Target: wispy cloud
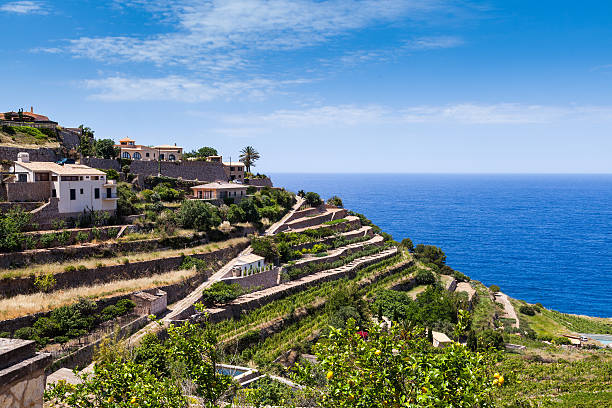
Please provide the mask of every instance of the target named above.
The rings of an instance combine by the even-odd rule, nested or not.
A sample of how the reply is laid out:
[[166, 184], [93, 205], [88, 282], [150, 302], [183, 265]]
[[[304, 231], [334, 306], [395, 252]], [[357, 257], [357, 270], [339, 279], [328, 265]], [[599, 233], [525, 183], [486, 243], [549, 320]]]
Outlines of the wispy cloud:
[[398, 109], [377, 105], [358, 106], [348, 105], [326, 106], [292, 110], [278, 110], [271, 113], [243, 115], [228, 115], [221, 119], [228, 125], [225, 132], [230, 132], [233, 127], [241, 129], [290, 128], [345, 127], [376, 125], [437, 124], [480, 125], [514, 125], [559, 123], [565, 121], [612, 121], [612, 106], [558, 106], [528, 105], [511, 103], [483, 104], [466, 103], [462, 104], [436, 106], [426, 105], [406, 107]]
[[430, 36], [428, 37], [420, 37], [406, 42], [405, 48], [409, 50], [423, 50], [438, 49], [451, 48], [459, 46], [465, 44], [462, 38], [455, 36]]
[[15, 1], [13, 2], [8, 2], [0, 5], [0, 11], [5, 12], [21, 14], [45, 14], [46, 12], [45, 6], [43, 2], [37, 1]]
[[[102, 61], [112, 61], [151, 62], [159, 65], [168, 64], [189, 64], [225, 70], [242, 66], [253, 52], [265, 50], [291, 50], [319, 44], [350, 31], [364, 28], [376, 23], [394, 21], [403, 19], [422, 20], [435, 11], [447, 10], [448, 0], [298, 0], [214, 0], [203, 2], [192, 0], [183, 0], [175, 2], [157, 1], [142, 6], [154, 11], [165, 10], [163, 18], [172, 20], [177, 28], [174, 32], [143, 37], [131, 36], [83, 37], [70, 41], [69, 49], [74, 55]], [[130, 6], [140, 6], [141, 1], [118, 2]], [[424, 39], [414, 44], [421, 48], [429, 46]]]
[[306, 82], [305, 80], [278, 81], [267, 79], [258, 79], [235, 81], [204, 81], [191, 79], [186, 77], [172, 75], [167, 77], [149, 78], [136, 78], [117, 76], [83, 81], [83, 87], [94, 91], [90, 98], [106, 101], [170, 101], [195, 102], [210, 101], [214, 99], [242, 97], [260, 99], [276, 91], [282, 86], [294, 85]]

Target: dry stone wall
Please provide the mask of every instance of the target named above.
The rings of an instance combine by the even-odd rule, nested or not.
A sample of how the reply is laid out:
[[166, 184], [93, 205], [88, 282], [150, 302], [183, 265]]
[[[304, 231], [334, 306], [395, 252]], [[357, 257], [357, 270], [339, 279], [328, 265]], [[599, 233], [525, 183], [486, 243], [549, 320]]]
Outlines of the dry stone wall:
[[5, 193], [7, 201], [12, 202], [41, 202], [46, 201], [50, 198], [51, 192], [51, 181], [39, 181], [37, 182], [25, 182], [5, 183], [1, 186], [7, 191]]
[[[131, 279], [162, 273], [178, 269], [184, 259], [183, 255], [174, 257], [144, 261], [132, 262], [125, 264], [113, 265], [90, 268], [83, 270], [73, 270], [61, 272], [53, 275], [56, 281], [53, 289], [64, 289], [86, 285], [99, 284], [116, 280]], [[0, 296], [6, 297], [37, 292], [38, 290], [35, 285], [35, 276], [17, 278], [5, 278], [0, 280]], [[248, 246], [248, 243], [241, 243], [234, 246], [207, 253], [189, 255], [195, 258], [211, 263], [233, 258], [241, 251]]]
[[36, 149], [4, 146], [0, 146], [0, 160], [7, 160], [16, 161], [18, 153], [25, 152], [29, 154], [30, 161], [54, 162], [59, 160], [61, 155], [53, 149], [47, 148], [42, 148]]

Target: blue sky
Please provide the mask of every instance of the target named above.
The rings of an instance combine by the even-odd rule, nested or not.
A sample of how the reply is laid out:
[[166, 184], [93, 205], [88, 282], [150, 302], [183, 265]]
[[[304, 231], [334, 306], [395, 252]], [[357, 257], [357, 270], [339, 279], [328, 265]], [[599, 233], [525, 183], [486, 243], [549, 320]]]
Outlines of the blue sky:
[[263, 155], [255, 170], [263, 172], [409, 172], [612, 173], [612, 26], [609, 22], [612, 6], [602, 1], [317, 0], [216, 0], [0, 1], [0, 106], [0, 111], [31, 107], [66, 126], [87, 125], [94, 129], [97, 137], [118, 139], [127, 135], [144, 144], [176, 143], [190, 149], [205, 145], [216, 147], [226, 158], [236, 158], [241, 147], [253, 144]]

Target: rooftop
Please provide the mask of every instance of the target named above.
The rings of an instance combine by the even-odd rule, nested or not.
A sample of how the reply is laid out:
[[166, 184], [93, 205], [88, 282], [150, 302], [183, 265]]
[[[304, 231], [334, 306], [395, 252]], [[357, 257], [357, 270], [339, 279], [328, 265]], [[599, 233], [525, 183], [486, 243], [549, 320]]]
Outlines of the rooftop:
[[193, 189], [242, 189], [246, 190], [247, 186], [240, 184], [219, 181], [215, 182], [199, 185], [190, 188]]
[[432, 332], [432, 337], [436, 340], [441, 343], [450, 343], [451, 341], [451, 339], [445, 334], [441, 332], [433, 331]]
[[244, 163], [240, 162], [223, 162], [223, 165], [228, 166], [244, 166]]
[[264, 258], [258, 255], [254, 254], [250, 254], [248, 255], [240, 256], [235, 264], [238, 265], [254, 263], [259, 261], [264, 260]]
[[155, 146], [152, 148], [165, 149], [182, 149], [182, 147], [174, 145], [157, 145], [159, 146]]
[[61, 165], [51, 162], [25, 162], [17, 161], [15, 164], [32, 171], [48, 171], [60, 175], [105, 175], [105, 173], [97, 169], [92, 168], [88, 166], [77, 164], [67, 164]]

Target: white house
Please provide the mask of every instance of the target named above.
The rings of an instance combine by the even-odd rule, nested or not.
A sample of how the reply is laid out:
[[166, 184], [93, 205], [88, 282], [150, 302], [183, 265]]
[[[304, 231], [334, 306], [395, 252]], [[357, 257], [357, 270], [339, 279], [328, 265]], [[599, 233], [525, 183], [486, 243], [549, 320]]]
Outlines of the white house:
[[262, 257], [254, 254], [250, 254], [239, 257], [237, 261], [234, 265], [233, 270], [235, 271], [234, 275], [243, 277], [253, 273], [262, 271], [265, 267], [265, 259]]
[[67, 164], [61, 165], [51, 162], [30, 162], [28, 153], [19, 153], [18, 160], [14, 163], [13, 168], [16, 183], [36, 183], [37, 188], [48, 189], [48, 197], [58, 198], [58, 213], [80, 213], [84, 210], [106, 211], [113, 212], [117, 209], [117, 183], [113, 180], [107, 180], [104, 172], [84, 165], [76, 164]]

